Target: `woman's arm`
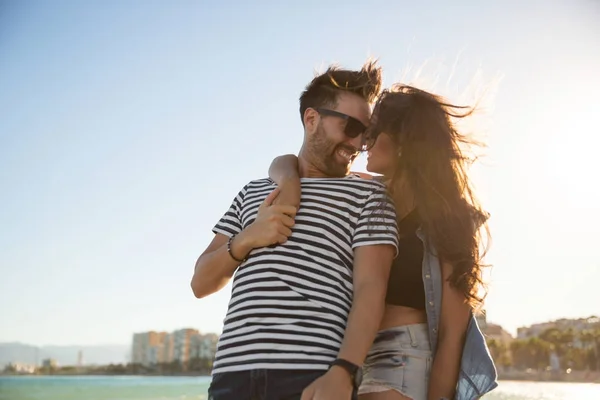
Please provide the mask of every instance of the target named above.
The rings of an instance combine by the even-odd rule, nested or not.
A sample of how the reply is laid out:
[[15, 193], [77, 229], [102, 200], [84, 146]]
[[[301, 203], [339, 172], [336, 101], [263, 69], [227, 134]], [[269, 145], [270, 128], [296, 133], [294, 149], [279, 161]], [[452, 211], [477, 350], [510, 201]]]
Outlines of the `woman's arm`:
[[297, 210], [300, 205], [301, 189], [299, 167], [297, 156], [290, 154], [286, 155], [278, 156], [272, 162], [269, 169], [269, 177], [277, 184], [280, 189], [280, 193], [272, 204], [287, 205], [295, 206]]
[[456, 387], [458, 380], [462, 354], [467, 329], [471, 311], [471, 306], [467, 303], [463, 294], [451, 286], [448, 279], [452, 271], [452, 266], [447, 263], [442, 262], [442, 302], [439, 326], [438, 342], [430, 376], [428, 396], [428, 400], [450, 399], [454, 398]]
[[279, 185], [285, 184], [287, 180], [294, 179], [300, 180], [299, 169], [299, 165], [297, 156], [292, 154], [287, 154], [285, 155], [279, 156], [274, 159], [271, 164], [268, 171], [269, 177]]

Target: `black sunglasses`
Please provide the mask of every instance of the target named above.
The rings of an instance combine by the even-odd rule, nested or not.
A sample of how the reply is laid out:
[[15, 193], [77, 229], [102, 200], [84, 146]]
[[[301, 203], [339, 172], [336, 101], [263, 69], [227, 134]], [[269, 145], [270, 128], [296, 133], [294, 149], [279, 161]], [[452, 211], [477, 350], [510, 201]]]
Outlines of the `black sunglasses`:
[[359, 136], [365, 132], [367, 128], [364, 124], [357, 119], [353, 117], [346, 114], [340, 112], [327, 109], [319, 108], [314, 109], [321, 115], [333, 116], [341, 118], [347, 121], [344, 130], [345, 135], [350, 138], [355, 138]]

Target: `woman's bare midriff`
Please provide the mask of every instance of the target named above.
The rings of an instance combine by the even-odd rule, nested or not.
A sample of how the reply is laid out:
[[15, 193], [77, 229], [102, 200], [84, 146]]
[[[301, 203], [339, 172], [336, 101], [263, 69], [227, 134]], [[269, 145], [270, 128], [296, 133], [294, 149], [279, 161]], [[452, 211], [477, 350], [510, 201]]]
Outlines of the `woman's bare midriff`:
[[413, 308], [386, 304], [383, 318], [380, 326], [380, 330], [401, 326], [414, 324], [427, 323], [427, 316], [425, 310], [418, 310]]

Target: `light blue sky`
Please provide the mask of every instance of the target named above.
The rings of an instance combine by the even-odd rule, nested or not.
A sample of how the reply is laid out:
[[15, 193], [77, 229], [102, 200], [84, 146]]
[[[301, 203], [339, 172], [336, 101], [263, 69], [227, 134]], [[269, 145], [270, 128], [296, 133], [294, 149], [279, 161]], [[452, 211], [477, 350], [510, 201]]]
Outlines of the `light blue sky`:
[[195, 260], [212, 238], [211, 228], [242, 185], [252, 178], [264, 177], [273, 156], [299, 150], [302, 136], [297, 97], [315, 70], [334, 62], [357, 69], [369, 54], [381, 58], [387, 85], [403, 76], [413, 79], [419, 67], [425, 67], [418, 81], [455, 101], [463, 100], [469, 81], [497, 83], [480, 124], [489, 146], [484, 164], [476, 170], [476, 180], [486, 207], [492, 212], [493, 245], [488, 261], [494, 264], [488, 306], [489, 319], [510, 328], [554, 318], [600, 314], [600, 264], [596, 252], [600, 231], [598, 94], [600, 90], [600, 5], [593, 0], [498, 2], [494, 5], [476, 5], [472, 2], [430, 3], [387, 1], [305, 1], [287, 8], [281, 2], [265, 1], [254, 7], [241, 2], [145, 1], [106, 2], [94, 1], [13, 1], [0, 4], [0, 341], [20, 341], [35, 344], [130, 343], [132, 332], [190, 327], [220, 332], [230, 287], [207, 299], [196, 300], [188, 287]]

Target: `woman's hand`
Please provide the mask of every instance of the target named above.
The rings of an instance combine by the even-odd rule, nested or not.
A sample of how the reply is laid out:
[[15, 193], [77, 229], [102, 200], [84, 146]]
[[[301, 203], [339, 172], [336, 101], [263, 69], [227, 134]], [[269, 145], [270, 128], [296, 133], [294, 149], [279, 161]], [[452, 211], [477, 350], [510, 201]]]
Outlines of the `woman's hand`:
[[289, 205], [274, 205], [274, 200], [278, 198], [281, 191], [277, 188], [271, 193], [267, 197], [260, 206], [258, 212], [256, 220], [240, 233], [239, 240], [246, 246], [253, 249], [272, 245], [285, 243], [292, 233], [291, 228], [294, 224], [294, 218], [296, 214], [296, 208]]

